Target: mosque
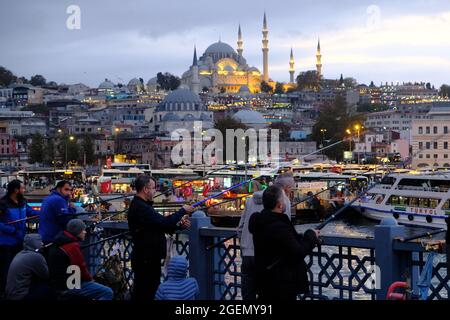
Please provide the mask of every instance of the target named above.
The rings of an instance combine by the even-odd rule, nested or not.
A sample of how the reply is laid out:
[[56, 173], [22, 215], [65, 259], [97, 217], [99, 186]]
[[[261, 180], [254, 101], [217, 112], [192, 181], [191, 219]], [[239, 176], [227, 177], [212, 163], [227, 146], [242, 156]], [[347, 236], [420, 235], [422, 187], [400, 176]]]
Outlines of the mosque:
[[[197, 59], [197, 52], [194, 46], [193, 62], [189, 69], [181, 76], [181, 83], [190, 88], [193, 92], [198, 93], [205, 88], [214, 93], [224, 92], [233, 93], [259, 93], [262, 80], [268, 83], [274, 88], [276, 83], [269, 78], [269, 63], [268, 59], [269, 45], [268, 35], [269, 31], [266, 16], [264, 12], [262, 34], [263, 70], [262, 74], [255, 66], [249, 66], [243, 55], [243, 39], [240, 24], [238, 28], [237, 50], [225, 42], [219, 41], [210, 45], [205, 51], [201, 57]], [[295, 84], [295, 62], [292, 48], [291, 48], [289, 64], [290, 85]], [[319, 79], [322, 74], [322, 69], [320, 49], [320, 41], [317, 47], [316, 60], [317, 58], [316, 68]]]

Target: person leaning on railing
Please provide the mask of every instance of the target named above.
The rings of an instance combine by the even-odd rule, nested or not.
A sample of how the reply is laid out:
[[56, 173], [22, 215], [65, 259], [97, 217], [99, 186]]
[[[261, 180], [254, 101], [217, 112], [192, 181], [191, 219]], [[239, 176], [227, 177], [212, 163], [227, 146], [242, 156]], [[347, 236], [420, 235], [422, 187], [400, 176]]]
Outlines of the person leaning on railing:
[[263, 200], [264, 210], [251, 216], [249, 223], [249, 230], [253, 236], [256, 273], [256, 290], [259, 300], [295, 300], [298, 293], [307, 293], [309, 288], [307, 274], [307, 269], [304, 258], [311, 253], [313, 249], [318, 243], [319, 231], [308, 230], [302, 235], [297, 233], [294, 226], [284, 213], [285, 209], [285, 204], [282, 190], [276, 186], [271, 186], [263, 192]]
[[168, 216], [164, 216], [155, 211], [151, 204], [156, 191], [156, 182], [150, 177], [146, 175], [141, 175], [136, 178], [135, 183], [136, 193], [130, 205], [128, 213], [128, 224], [132, 240], [131, 266], [134, 273], [132, 299], [138, 301], [147, 302], [154, 299], [158, 287], [160, 283], [161, 273], [161, 262], [166, 256], [166, 239], [165, 234], [170, 234], [179, 229], [187, 228], [191, 225], [187, 215], [193, 212], [193, 207], [185, 205], [175, 213]]

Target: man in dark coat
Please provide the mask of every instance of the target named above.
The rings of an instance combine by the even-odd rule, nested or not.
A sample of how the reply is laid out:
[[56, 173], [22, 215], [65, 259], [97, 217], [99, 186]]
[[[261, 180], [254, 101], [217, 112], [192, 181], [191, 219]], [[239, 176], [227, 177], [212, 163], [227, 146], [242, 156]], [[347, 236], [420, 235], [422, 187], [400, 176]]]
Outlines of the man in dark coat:
[[169, 216], [164, 216], [155, 211], [152, 205], [153, 197], [156, 191], [156, 185], [154, 180], [150, 177], [145, 175], [140, 175], [135, 182], [136, 194], [131, 202], [128, 213], [128, 224], [132, 239], [133, 247], [131, 258], [131, 263], [134, 275], [132, 299], [137, 301], [148, 302], [154, 299], [157, 289], [160, 284], [162, 259], [166, 258], [166, 239], [165, 234], [174, 233], [176, 229], [189, 228], [190, 224], [187, 214], [193, 213], [193, 207], [185, 205], [177, 212]]
[[308, 284], [307, 269], [304, 259], [311, 252], [318, 242], [318, 231], [311, 230], [307, 230], [304, 235], [298, 234], [293, 225], [284, 213], [285, 209], [282, 190], [276, 186], [271, 186], [264, 191], [263, 196], [263, 202], [264, 208], [260, 213], [256, 213], [251, 216], [249, 223], [249, 230], [253, 235], [256, 270], [256, 290], [258, 295], [258, 299], [265, 300], [295, 300], [298, 294], [308, 292]]
[[19, 180], [12, 180], [7, 187], [7, 194], [0, 199], [0, 296], [2, 296], [5, 289], [8, 270], [11, 262], [17, 253], [21, 251], [26, 230], [26, 219], [34, 216], [38, 217], [39, 213], [32, 209], [27, 203], [24, 197], [25, 187], [23, 183]]

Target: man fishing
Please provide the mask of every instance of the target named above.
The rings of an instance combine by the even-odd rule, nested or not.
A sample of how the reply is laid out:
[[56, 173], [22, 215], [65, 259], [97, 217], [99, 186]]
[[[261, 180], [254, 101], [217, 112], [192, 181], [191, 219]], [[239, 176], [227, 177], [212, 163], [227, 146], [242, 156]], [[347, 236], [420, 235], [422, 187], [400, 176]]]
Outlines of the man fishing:
[[161, 262], [166, 256], [166, 239], [165, 234], [169, 234], [174, 232], [178, 229], [188, 228], [190, 223], [186, 215], [192, 213], [195, 208], [185, 205], [178, 211], [171, 215], [166, 217], [156, 212], [152, 205], [152, 201], [156, 191], [156, 183], [152, 178], [146, 175], [141, 175], [135, 179], [136, 194], [131, 202], [128, 213], [128, 224], [132, 239], [133, 247], [131, 258], [131, 263], [134, 274], [132, 299], [138, 301], [147, 302], [153, 300], [156, 292], [160, 284], [161, 272]]

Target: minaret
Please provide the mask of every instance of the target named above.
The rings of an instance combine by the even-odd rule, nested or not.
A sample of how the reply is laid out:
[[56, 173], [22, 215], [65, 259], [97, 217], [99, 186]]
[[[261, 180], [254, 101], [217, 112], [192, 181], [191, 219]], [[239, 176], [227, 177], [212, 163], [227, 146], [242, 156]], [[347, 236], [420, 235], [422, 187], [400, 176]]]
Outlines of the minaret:
[[264, 11], [263, 26], [262, 32], [263, 36], [262, 44], [263, 58], [263, 80], [267, 83], [269, 79], [268, 68], [268, 53], [269, 49], [268, 44], [268, 32], [266, 14]]
[[294, 68], [295, 63], [293, 54], [293, 50], [291, 46], [290, 59], [289, 63], [290, 67], [289, 69], [290, 77], [290, 83], [294, 83], [294, 79], [295, 67]]
[[196, 46], [194, 46], [194, 52], [192, 68], [191, 88], [192, 91], [196, 93], [199, 93], [200, 91], [200, 87], [199, 74], [197, 58], [196, 50]]
[[237, 52], [239, 56], [242, 56], [243, 50], [243, 42], [241, 28], [240, 24], [239, 23], [238, 34], [238, 39], [237, 43], [238, 49], [237, 47]]
[[317, 75], [320, 80], [322, 76], [322, 69], [321, 56], [322, 58], [320, 44], [320, 38], [318, 41], [316, 57], [316, 63]]

